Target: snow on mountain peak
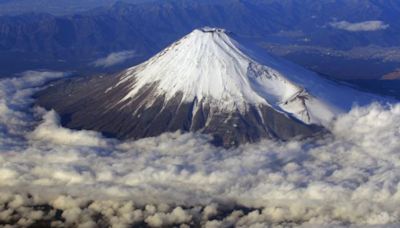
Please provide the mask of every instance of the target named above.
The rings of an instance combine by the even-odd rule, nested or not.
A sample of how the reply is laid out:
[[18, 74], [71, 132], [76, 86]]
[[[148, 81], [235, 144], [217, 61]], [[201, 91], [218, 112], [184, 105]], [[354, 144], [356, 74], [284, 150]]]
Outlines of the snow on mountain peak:
[[226, 30], [221, 28], [205, 27], [198, 29], [197, 30], [207, 33], [226, 33]]
[[194, 31], [146, 62], [127, 71], [124, 80], [128, 80], [134, 77], [137, 81], [130, 92], [125, 98], [133, 97], [145, 84], [157, 83], [160, 94], [170, 98], [174, 97], [178, 92], [182, 92], [184, 100], [191, 101], [196, 98], [208, 100], [220, 108], [227, 108], [244, 109], [246, 104], [256, 104], [260, 103], [272, 105], [273, 103], [282, 102], [302, 90], [279, 75], [279, 73], [270, 68], [259, 64], [244, 54], [235, 40], [228, 36], [225, 30], [212, 28], [201, 28]]
[[[196, 100], [205, 101], [216, 109], [245, 111], [249, 105], [267, 105], [280, 112], [293, 116], [306, 123], [327, 124], [340, 110], [347, 109], [352, 105], [342, 101], [337, 104], [331, 101], [330, 93], [334, 93], [338, 86], [319, 77], [315, 74], [299, 67], [268, 55], [264, 51], [253, 47], [245, 42], [240, 42], [223, 29], [206, 27], [197, 29], [171, 45], [147, 61], [125, 71], [119, 84], [124, 83], [130, 83], [130, 89], [121, 102], [137, 95], [142, 88], [151, 85], [156, 85], [158, 95], [163, 96], [168, 100], [173, 98], [178, 94], [182, 94], [182, 102], [192, 102]], [[341, 96], [353, 93], [348, 91]], [[317, 100], [315, 95], [320, 96]], [[343, 99], [340, 95], [338, 99]]]

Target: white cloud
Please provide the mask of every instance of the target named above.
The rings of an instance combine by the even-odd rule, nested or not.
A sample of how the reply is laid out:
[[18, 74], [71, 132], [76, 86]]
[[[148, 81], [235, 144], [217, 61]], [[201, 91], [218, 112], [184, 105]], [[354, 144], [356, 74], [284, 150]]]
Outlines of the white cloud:
[[61, 127], [59, 117], [55, 111], [51, 111], [44, 114], [42, 123], [32, 132], [29, 136], [36, 140], [41, 140], [62, 145], [81, 146], [85, 146], [104, 147], [108, 145], [103, 139], [100, 133], [89, 131], [81, 130], [83, 131], [75, 131]]
[[[0, 80], [0, 101], [3, 105], [0, 112], [0, 221], [26, 226], [37, 221], [51, 221], [54, 226], [75, 226], [80, 225], [90, 227], [102, 226], [125, 227], [140, 224], [156, 226], [178, 226], [231, 227], [264, 227], [268, 225], [349, 225], [400, 224], [400, 184], [400, 104], [387, 107], [377, 104], [362, 108], [355, 108], [348, 114], [340, 117], [332, 126], [333, 135], [314, 141], [275, 142], [269, 140], [228, 150], [211, 146], [207, 142], [208, 138], [203, 135], [170, 133], [159, 137], [144, 139], [133, 142], [120, 142], [103, 138], [98, 134], [88, 131], [71, 131], [60, 126], [55, 113], [31, 107], [31, 95], [52, 73], [37, 81], [32, 72], [19, 79]], [[55, 219], [57, 209], [61, 210], [62, 220]], [[48, 207], [32, 207], [36, 205], [48, 205]]]
[[383, 21], [375, 20], [371, 20], [373, 21], [368, 21], [352, 23], [347, 21], [343, 21], [333, 22], [329, 25], [335, 28], [344, 30], [352, 32], [362, 32], [373, 31], [384, 30], [390, 27], [389, 26], [389, 25], [384, 23]]
[[127, 60], [132, 58], [136, 56], [136, 55], [135, 51], [122, 51], [120, 52], [115, 52], [108, 55], [107, 57], [101, 58], [97, 60], [93, 63], [96, 67], [110, 67], [124, 62]]

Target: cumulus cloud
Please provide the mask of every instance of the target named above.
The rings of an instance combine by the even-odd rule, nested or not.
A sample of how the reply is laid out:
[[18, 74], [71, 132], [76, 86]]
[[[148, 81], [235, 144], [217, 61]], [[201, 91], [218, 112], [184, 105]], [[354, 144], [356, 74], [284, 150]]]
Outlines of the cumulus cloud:
[[103, 139], [101, 134], [96, 132], [83, 130], [79, 131], [75, 131], [61, 127], [59, 117], [55, 111], [51, 111], [44, 114], [42, 123], [30, 134], [30, 137], [36, 140], [40, 140], [47, 141], [52, 143], [69, 145], [76, 146], [85, 146], [104, 147], [108, 145]]
[[360, 32], [375, 31], [384, 30], [390, 27], [389, 26], [389, 25], [384, 23], [383, 21], [375, 20], [370, 20], [372, 21], [368, 21], [352, 23], [347, 21], [343, 21], [333, 22], [329, 25], [335, 28], [352, 32]]
[[353, 224], [362, 226], [388, 224], [399, 225], [400, 221], [400, 140], [400, 104], [388, 106], [373, 104], [368, 107], [356, 107], [349, 113], [338, 118], [332, 125], [331, 130], [333, 134], [317, 140], [278, 142], [268, 140], [231, 149], [218, 148], [208, 144], [208, 137], [191, 133], [187, 134], [171, 133], [132, 142], [124, 142], [103, 138], [95, 132], [64, 129], [60, 124], [56, 113], [33, 107], [30, 97], [45, 81], [52, 78], [50, 73], [40, 79], [28, 74], [18, 79], [7, 79], [0, 81], [1, 92], [0, 133], [0, 224], [10, 224], [16, 226], [25, 226], [49, 223], [53, 226], [90, 227], [128, 227], [136, 225], [146, 225], [154, 227], [178, 226], [185, 227], [197, 226], [208, 227], [249, 227], [313, 225], [336, 226]]
[[101, 58], [97, 60], [93, 63], [96, 67], [104, 67], [104, 68], [113, 66], [124, 62], [127, 60], [132, 58], [136, 56], [136, 55], [135, 51], [122, 51], [120, 52], [115, 52], [108, 55], [107, 57]]

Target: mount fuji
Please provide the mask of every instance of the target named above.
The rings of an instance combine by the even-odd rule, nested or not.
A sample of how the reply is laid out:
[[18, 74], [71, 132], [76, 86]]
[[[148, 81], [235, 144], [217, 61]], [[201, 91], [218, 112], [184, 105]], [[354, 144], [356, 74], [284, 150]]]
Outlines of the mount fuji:
[[222, 29], [212, 28], [204, 28], [195, 30], [142, 64], [129, 68], [118, 74], [76, 79], [55, 83], [47, 89], [37, 94], [38, 104], [49, 109], [55, 109], [63, 118], [63, 124], [70, 128], [95, 130], [122, 139], [134, 139], [157, 136], [165, 132], [181, 131], [186, 132], [198, 132], [213, 135], [213, 143], [227, 147], [247, 142], [254, 142], [264, 138], [273, 138], [287, 140], [296, 137], [308, 137], [325, 131], [333, 119], [339, 115], [347, 112], [355, 105], [367, 105], [382, 98], [321, 77], [314, 73], [281, 59], [271, 56], [245, 40]]

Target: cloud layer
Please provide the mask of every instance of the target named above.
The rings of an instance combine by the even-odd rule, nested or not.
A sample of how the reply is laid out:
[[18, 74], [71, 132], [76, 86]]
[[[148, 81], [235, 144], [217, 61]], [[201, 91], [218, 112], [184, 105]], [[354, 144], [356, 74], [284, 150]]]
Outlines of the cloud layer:
[[132, 58], [136, 56], [136, 55], [135, 51], [123, 51], [119, 52], [115, 52], [110, 54], [106, 57], [105, 58], [101, 58], [97, 60], [92, 64], [97, 67], [104, 67], [104, 68], [113, 66], [124, 62], [127, 60]]
[[55, 226], [79, 226], [84, 227], [146, 225], [157, 227], [178, 225], [212, 227], [264, 227], [268, 225], [347, 225], [400, 224], [400, 218], [400, 135], [400, 105], [384, 106], [375, 103], [368, 107], [355, 107], [351, 112], [332, 123], [332, 135], [313, 141], [274, 142], [269, 140], [228, 150], [214, 147], [207, 143], [208, 137], [203, 135], [170, 133], [154, 138], [143, 139], [135, 142], [122, 142], [104, 138], [97, 133], [88, 131], [73, 131], [62, 127], [55, 112], [32, 107], [30, 96], [47, 80], [63, 76], [59, 74], [30, 72], [20, 79], [5, 79], [0, 82], [0, 223], [18, 224], [22, 225], [50, 223]]
[[373, 21], [368, 21], [353, 23], [346, 21], [342, 21], [334, 22], [330, 23], [331, 26], [335, 28], [352, 32], [362, 32], [375, 31], [384, 30], [390, 27], [389, 26], [389, 25], [384, 23], [383, 21], [375, 20], [371, 20]]

